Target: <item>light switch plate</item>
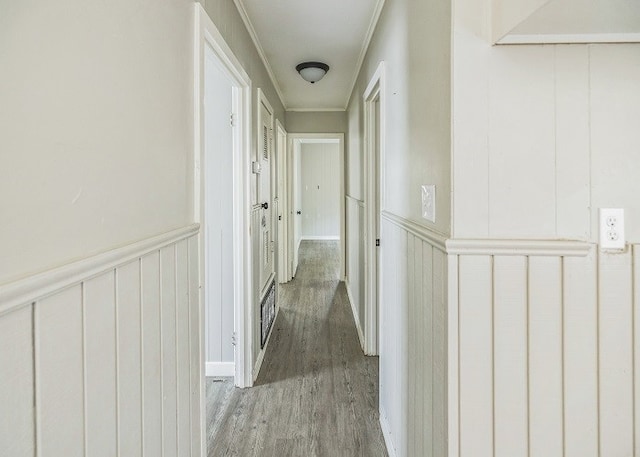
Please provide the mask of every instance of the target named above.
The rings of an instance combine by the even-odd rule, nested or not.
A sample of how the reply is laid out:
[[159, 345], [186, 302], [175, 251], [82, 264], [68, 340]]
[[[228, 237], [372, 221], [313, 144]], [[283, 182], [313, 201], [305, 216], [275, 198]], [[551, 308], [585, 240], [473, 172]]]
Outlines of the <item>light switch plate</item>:
[[430, 222], [435, 223], [436, 212], [435, 203], [435, 185], [421, 185], [422, 205], [422, 217], [430, 221]]

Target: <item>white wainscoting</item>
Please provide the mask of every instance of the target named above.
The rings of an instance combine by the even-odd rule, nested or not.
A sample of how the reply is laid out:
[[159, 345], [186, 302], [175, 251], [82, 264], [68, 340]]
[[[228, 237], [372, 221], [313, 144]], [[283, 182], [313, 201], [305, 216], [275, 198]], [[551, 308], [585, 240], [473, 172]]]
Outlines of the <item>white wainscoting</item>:
[[364, 310], [364, 205], [363, 201], [350, 196], [346, 196], [346, 234], [347, 238], [346, 269], [346, 278], [345, 285], [350, 302], [361, 346], [364, 348], [364, 336], [363, 332], [365, 315]]
[[2, 455], [21, 456], [41, 456], [165, 456], [201, 456], [201, 382], [198, 250], [198, 226], [194, 225], [0, 287], [0, 412], [0, 447]]
[[640, 314], [635, 311], [640, 295], [640, 246], [629, 247], [624, 253], [600, 253], [596, 244], [569, 242], [456, 241], [448, 242], [451, 290], [449, 305], [449, 457], [522, 456], [607, 457], [640, 455], [640, 422], [636, 419], [640, 394]]
[[447, 380], [446, 347], [447, 261], [443, 236], [388, 212], [383, 212], [381, 228], [381, 303], [380, 315], [381, 323], [380, 356], [380, 413], [390, 454], [405, 457], [409, 456], [438, 457], [446, 455], [447, 437]]

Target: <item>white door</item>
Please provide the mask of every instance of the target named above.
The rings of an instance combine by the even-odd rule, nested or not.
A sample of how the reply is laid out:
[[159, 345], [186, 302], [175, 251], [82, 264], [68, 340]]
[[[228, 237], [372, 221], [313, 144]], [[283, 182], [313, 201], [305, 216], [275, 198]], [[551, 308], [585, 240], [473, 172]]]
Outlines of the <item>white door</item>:
[[235, 301], [233, 267], [234, 262], [233, 249], [234, 237], [233, 226], [233, 128], [230, 121], [233, 105], [233, 87], [231, 81], [220, 67], [216, 55], [207, 47], [205, 65], [205, 76], [204, 133], [205, 147], [203, 168], [204, 172], [204, 252], [205, 304], [206, 370], [207, 376], [234, 376], [235, 348], [233, 342], [233, 336], [235, 324], [234, 305]]
[[261, 101], [259, 109], [259, 144], [258, 150], [261, 169], [258, 175], [258, 204], [260, 204], [259, 231], [260, 240], [259, 253], [259, 261], [260, 265], [259, 272], [259, 283], [260, 297], [262, 295], [275, 273], [275, 262], [274, 258], [275, 240], [276, 235], [273, 230], [274, 224], [273, 220], [275, 213], [274, 189], [275, 159], [273, 153], [273, 112]]

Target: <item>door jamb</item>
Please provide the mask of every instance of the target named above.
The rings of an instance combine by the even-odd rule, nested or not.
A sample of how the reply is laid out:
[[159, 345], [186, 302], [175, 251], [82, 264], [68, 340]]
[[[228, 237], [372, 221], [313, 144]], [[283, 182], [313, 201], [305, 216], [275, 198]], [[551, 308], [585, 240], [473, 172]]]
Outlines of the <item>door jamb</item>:
[[[306, 140], [338, 140], [339, 144], [340, 180], [340, 280], [345, 282], [346, 274], [346, 208], [345, 201], [346, 197], [345, 176], [345, 158], [344, 133], [288, 133], [288, 153], [287, 158], [291, 167], [295, 164], [293, 158], [296, 145]], [[288, 177], [288, 182], [291, 196], [296, 190], [293, 185], [293, 177], [294, 169], [290, 168], [291, 172]], [[293, 224], [295, 216], [292, 215], [289, 227], [289, 232], [290, 236], [294, 236], [295, 232], [293, 228]], [[292, 251], [289, 251], [287, 261], [290, 266], [293, 260], [293, 250], [298, 248], [294, 246]], [[290, 214], [295, 210], [292, 203]], [[296, 274], [292, 270], [291, 275]]]
[[[280, 283], [288, 282], [290, 278], [289, 273], [290, 265], [287, 261], [288, 255], [288, 234], [289, 208], [287, 194], [288, 196], [288, 188], [287, 171], [288, 167], [287, 154], [287, 143], [288, 145], [287, 133], [279, 119], [276, 119], [276, 141], [277, 169], [279, 211], [282, 215], [283, 220], [281, 221], [282, 229], [282, 237], [279, 236], [278, 245], [279, 273], [281, 269], [283, 274], [278, 277]], [[281, 135], [284, 139], [282, 145], [280, 141]], [[282, 182], [282, 192], [280, 192], [280, 182]], [[280, 230], [277, 234], [280, 235]], [[280, 220], [278, 227], [280, 227]]]
[[[250, 195], [251, 102], [251, 80], [216, 27], [200, 4], [195, 3], [194, 103], [194, 153], [192, 165], [193, 173], [193, 219], [200, 224], [204, 223], [204, 177], [202, 174], [205, 150], [204, 133], [204, 99], [205, 69], [204, 60], [207, 47], [211, 49], [232, 81], [234, 118], [233, 147], [233, 232], [235, 236], [233, 243], [234, 271], [234, 315], [236, 338], [235, 385], [239, 387], [247, 387], [252, 385], [251, 351], [252, 345], [252, 308], [250, 257], [251, 249], [248, 225], [249, 221]], [[204, 290], [205, 278], [204, 253], [204, 231], [201, 226], [199, 237], [200, 303], [199, 312], [200, 378], [200, 393], [202, 399], [206, 398], [204, 390], [205, 367]], [[205, 408], [201, 410], [202, 428], [206, 427]]]
[[[370, 81], [363, 95], [364, 113], [364, 172], [365, 194], [365, 247], [364, 251], [365, 261], [365, 309], [364, 350], [367, 355], [376, 355], [380, 353], [379, 343], [380, 339], [379, 305], [381, 280], [376, 262], [377, 249], [375, 241], [376, 219], [380, 220], [380, 213], [384, 207], [384, 166], [385, 124], [385, 64], [382, 60]], [[376, 128], [375, 101], [379, 101], [379, 114], [378, 125]], [[376, 190], [379, 196], [379, 207], [376, 212]], [[376, 165], [379, 171], [378, 180], [376, 180]], [[378, 143], [374, 136], [378, 134]], [[376, 152], [376, 143], [378, 147]]]

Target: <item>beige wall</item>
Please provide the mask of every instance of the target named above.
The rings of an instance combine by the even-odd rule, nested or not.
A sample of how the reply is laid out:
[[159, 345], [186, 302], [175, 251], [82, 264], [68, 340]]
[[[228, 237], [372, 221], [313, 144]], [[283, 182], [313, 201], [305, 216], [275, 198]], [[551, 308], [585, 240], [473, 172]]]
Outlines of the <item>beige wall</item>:
[[[367, 84], [381, 61], [386, 62], [386, 108], [385, 209], [444, 234], [450, 232], [450, 116], [450, 28], [449, 23], [450, 7], [447, 2], [437, 1], [412, 2], [400, 1], [386, 4], [372, 41], [348, 107], [349, 139], [363, 136], [362, 97]], [[359, 148], [349, 146], [348, 161], [349, 167], [348, 194], [358, 196], [357, 185], [360, 181], [363, 143], [356, 144]], [[436, 184], [437, 212], [435, 225], [423, 218], [421, 214], [421, 188], [422, 184]]]
[[485, 19], [489, 12], [488, 2], [464, 0], [456, 3], [453, 54], [454, 82], [453, 155], [454, 203], [453, 236], [457, 238], [528, 238], [598, 240], [598, 209], [602, 207], [625, 207], [628, 242], [640, 241], [640, 181], [636, 178], [640, 161], [640, 133], [636, 121], [640, 116], [640, 44], [626, 44], [491, 46]]
[[161, 5], [149, 0], [102, 2], [63, 0], [52, 3], [27, 0], [19, 2], [2, 1], [0, 20], [0, 170], [0, 237], [1, 241], [0, 283], [85, 256], [155, 235], [188, 223], [188, 159], [193, 147], [192, 103], [193, 3], [186, 0], [168, 0]]
[[325, 112], [300, 112], [286, 111], [286, 128], [288, 133], [347, 133], [347, 115], [345, 111]]
[[[386, 436], [398, 456], [421, 456], [442, 455], [446, 438], [444, 418], [444, 343], [424, 336], [443, 330], [446, 270], [441, 251], [439, 257], [423, 269], [420, 259], [414, 259], [415, 249], [406, 245], [409, 237], [427, 256], [443, 247], [434, 248], [432, 238], [450, 232], [450, 137], [451, 133], [450, 52], [450, 3], [436, 0], [420, 1], [398, 0], [386, 2], [348, 106], [347, 193], [350, 197], [347, 202], [348, 272], [352, 296], [359, 299], [355, 311], [360, 322], [364, 303], [361, 292], [353, 282], [363, 272], [361, 250], [363, 229], [360, 215], [364, 198], [363, 177], [363, 93], [381, 61], [385, 62], [386, 73], [384, 114], [386, 118], [384, 207], [392, 218], [383, 223], [381, 238], [381, 281], [388, 296], [381, 298], [382, 329], [380, 360], [381, 395], [380, 408]], [[421, 213], [421, 188], [422, 184], [436, 184], [437, 212], [435, 225], [423, 219]], [[432, 313], [441, 313], [429, 320]], [[433, 361], [434, 369], [425, 360]]]

